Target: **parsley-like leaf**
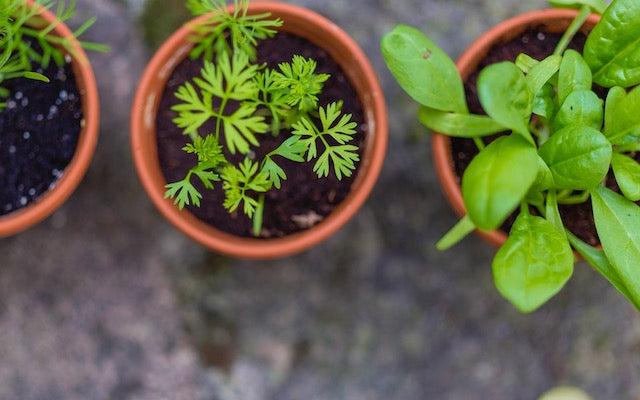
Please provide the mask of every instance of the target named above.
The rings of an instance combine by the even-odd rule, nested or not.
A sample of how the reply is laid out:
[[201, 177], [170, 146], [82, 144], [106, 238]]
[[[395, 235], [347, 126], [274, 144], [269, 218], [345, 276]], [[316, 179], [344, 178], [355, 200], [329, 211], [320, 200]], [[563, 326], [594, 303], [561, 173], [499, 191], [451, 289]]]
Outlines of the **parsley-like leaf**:
[[221, 175], [225, 192], [225, 198], [224, 207], [230, 212], [235, 212], [242, 204], [244, 213], [250, 218], [252, 218], [259, 204], [257, 200], [249, 194], [252, 193], [264, 193], [271, 189], [271, 183], [267, 173], [259, 170], [259, 165], [247, 158], [237, 167], [230, 165], [226, 166], [222, 171]]
[[276, 28], [281, 27], [283, 23], [280, 19], [270, 19], [271, 13], [248, 15], [249, 0], [234, 0], [234, 12], [230, 13], [227, 8], [225, 0], [187, 0], [187, 8], [195, 15], [212, 14], [207, 23], [195, 28], [197, 35], [193, 38], [196, 44], [191, 53], [193, 59], [203, 56], [205, 60], [213, 61], [214, 54], [220, 55], [224, 53], [244, 53], [252, 59], [256, 59], [256, 48], [258, 41], [272, 37], [277, 33]]
[[291, 63], [283, 63], [279, 64], [280, 71], [274, 74], [275, 83], [279, 89], [286, 89], [285, 101], [289, 106], [297, 108], [301, 111], [308, 112], [316, 109], [318, 105], [318, 95], [322, 92], [325, 82], [330, 78], [330, 74], [316, 74], [317, 65], [316, 61], [295, 55]]
[[[352, 141], [356, 131], [357, 124], [351, 121], [352, 115], [342, 115], [339, 103], [332, 103], [325, 108], [321, 107], [319, 112], [322, 129], [318, 128], [308, 117], [303, 117], [298, 123], [293, 125], [293, 134], [300, 137], [300, 142], [307, 146], [307, 161], [318, 158], [313, 169], [319, 177], [325, 177], [329, 175], [332, 163], [335, 175], [340, 180], [344, 177], [350, 177], [356, 168], [356, 164], [359, 160], [358, 147], [354, 145], [346, 144]], [[318, 157], [318, 146], [318, 142], [324, 146], [324, 152]]]

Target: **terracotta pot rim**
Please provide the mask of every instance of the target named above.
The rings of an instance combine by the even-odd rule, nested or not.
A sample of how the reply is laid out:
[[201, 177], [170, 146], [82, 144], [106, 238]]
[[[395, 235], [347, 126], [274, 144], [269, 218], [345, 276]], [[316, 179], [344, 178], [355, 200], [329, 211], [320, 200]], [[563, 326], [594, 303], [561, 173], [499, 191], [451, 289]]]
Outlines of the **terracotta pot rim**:
[[[134, 160], [139, 177], [149, 197], [164, 217], [180, 230], [195, 241], [212, 250], [233, 257], [248, 259], [268, 259], [284, 257], [304, 251], [320, 243], [335, 233], [355, 215], [369, 196], [381, 171], [387, 148], [388, 125], [385, 100], [377, 77], [365, 53], [348, 34], [329, 20], [306, 8], [278, 2], [263, 1], [250, 4], [250, 13], [270, 12], [284, 20], [285, 26], [281, 29], [289, 32], [287, 19], [292, 22], [302, 22], [320, 35], [329, 35], [332, 40], [320, 45], [330, 53], [342, 47], [350, 52], [350, 63], [358, 67], [358, 73], [366, 84], [366, 93], [357, 90], [365, 109], [365, 116], [369, 125], [367, 145], [358, 176], [353, 184], [351, 193], [325, 220], [308, 230], [277, 239], [256, 239], [240, 237], [223, 232], [199, 220], [186, 210], [179, 211], [170, 200], [164, 199], [164, 182], [157, 182], [157, 172], [161, 169], [156, 155], [153, 161], [148, 160], [151, 156], [146, 153], [154, 152], [145, 141], [143, 135], [149, 131], [154, 131], [157, 106], [152, 104], [160, 99], [149, 97], [158, 74], [170, 75], [174, 67], [166, 67], [184, 59], [192, 45], [188, 41], [194, 26], [206, 22], [208, 15], [193, 19], [172, 35], [161, 47], [149, 63], [141, 79], [134, 101], [131, 120], [131, 142]], [[343, 61], [336, 59], [349, 75]], [[303, 33], [292, 32], [313, 41]]]
[[[577, 15], [579, 11], [571, 9], [545, 9], [524, 13], [504, 21], [482, 35], [462, 54], [457, 63], [458, 68], [464, 80], [476, 70], [478, 62], [494, 47], [500, 43], [505, 38], [519, 34], [526, 28], [556, 21], [572, 21]], [[439, 180], [447, 199], [459, 217], [465, 216], [466, 212], [460, 186], [457, 181], [451, 149], [451, 141], [449, 137], [439, 134], [434, 134], [432, 140], [434, 163]], [[500, 230], [490, 231], [483, 231], [477, 230], [477, 234], [496, 247], [502, 246], [507, 239], [507, 235]], [[593, 14], [589, 18], [585, 25], [592, 28], [600, 19], [599, 15]]]
[[[68, 199], [78, 186], [84, 177], [94, 155], [98, 140], [99, 116], [99, 100], [97, 84], [92, 68], [85, 53], [80, 44], [66, 25], [59, 21], [54, 31], [60, 37], [69, 38], [76, 55], [72, 62], [79, 91], [82, 98], [83, 115], [82, 128], [73, 158], [65, 169], [63, 177], [55, 183], [55, 187], [49, 190], [28, 206], [4, 216], [0, 217], [0, 238], [11, 236], [26, 230], [50, 216]], [[40, 16], [48, 22], [58, 21], [53, 13], [41, 7]], [[27, 0], [28, 6], [34, 7], [34, 0]]]

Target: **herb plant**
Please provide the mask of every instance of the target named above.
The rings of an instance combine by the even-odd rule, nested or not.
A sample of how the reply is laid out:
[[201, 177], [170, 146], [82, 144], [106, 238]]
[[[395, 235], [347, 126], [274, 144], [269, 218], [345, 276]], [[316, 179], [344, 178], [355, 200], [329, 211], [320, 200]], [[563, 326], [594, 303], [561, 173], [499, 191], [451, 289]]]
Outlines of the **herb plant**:
[[[473, 115], [468, 112], [462, 80], [452, 60], [429, 39], [416, 29], [400, 25], [383, 38], [382, 49], [387, 65], [405, 91], [421, 105], [419, 120], [429, 129], [446, 135], [474, 140], [480, 150], [462, 177], [462, 192], [467, 214], [436, 246], [443, 250], [451, 247], [475, 229], [489, 231], [497, 229], [519, 208], [519, 213], [507, 240], [493, 261], [493, 273], [497, 289], [522, 312], [534, 311], [557, 293], [573, 274], [574, 249], [636, 307], [640, 309], [640, 208], [636, 203], [640, 198], [640, 164], [636, 161], [640, 147], [640, 33], [640, 3], [636, 0], [614, 0], [609, 6], [601, 0], [553, 0], [553, 5], [580, 8], [579, 14], [564, 34], [553, 55], [539, 61], [523, 53], [515, 61], [494, 64], [481, 71], [478, 80], [479, 101], [487, 115]], [[557, 205], [581, 204], [591, 201], [602, 250], [586, 244], [564, 227]], [[603, 12], [602, 19], [590, 34], [582, 53], [566, 48], [592, 12]], [[622, 195], [605, 186], [611, 168]], [[604, 101], [595, 92], [595, 85], [610, 89]], [[490, 143], [482, 138], [507, 131]]]
[[[230, 213], [240, 211], [253, 220], [253, 235], [260, 236], [262, 229], [266, 192], [280, 189], [287, 176], [280, 164], [283, 159], [300, 163], [313, 162], [313, 169], [319, 179], [333, 174], [340, 180], [353, 174], [359, 160], [358, 147], [352, 144], [357, 126], [350, 114], [343, 114], [341, 100], [321, 107], [318, 99], [330, 75], [318, 73], [316, 61], [297, 55], [273, 69], [256, 62], [257, 55], [256, 48], [260, 40], [273, 37], [283, 22], [267, 14], [253, 15], [248, 13], [249, 0], [234, 0], [234, 12], [228, 11], [225, 0], [188, 0], [187, 7], [196, 15], [209, 15], [207, 23], [195, 29], [191, 58], [203, 60], [204, 65], [199, 76], [181, 86], [174, 95], [181, 102], [172, 108], [177, 114], [174, 122], [191, 140], [182, 150], [195, 156], [196, 163], [182, 180], [167, 185], [166, 198], [172, 198], [180, 209], [190, 205], [199, 207], [203, 197], [196, 183], [209, 190], [225, 190], [224, 208]], [[255, 150], [260, 147], [260, 138], [266, 135], [288, 135], [277, 148], [257, 160]], [[206, 132], [204, 127], [209, 122], [216, 130]], [[242, 161], [234, 163], [239, 154]]]
[[[61, 66], [65, 63], [65, 54], [75, 55], [69, 39], [59, 37], [53, 33], [57, 23], [40, 26], [33, 24], [40, 11], [38, 6], [48, 9], [53, 9], [54, 2], [49, 0], [36, 0], [36, 7], [27, 7], [25, 0], [1, 0], [0, 5], [0, 99], [7, 98], [11, 93], [2, 85], [10, 79], [23, 78], [33, 79], [48, 82], [48, 77], [33, 69], [38, 67], [42, 70], [46, 69], [52, 61]], [[75, 15], [76, 7], [76, 1], [59, 0], [54, 10], [57, 20], [64, 23]], [[95, 22], [95, 17], [88, 20], [72, 34], [77, 38], [88, 30]], [[87, 42], [81, 42], [82, 46], [88, 50], [101, 51], [108, 51], [107, 47], [99, 44]], [[6, 105], [2, 100], [0, 104], [0, 109], [4, 109]]]

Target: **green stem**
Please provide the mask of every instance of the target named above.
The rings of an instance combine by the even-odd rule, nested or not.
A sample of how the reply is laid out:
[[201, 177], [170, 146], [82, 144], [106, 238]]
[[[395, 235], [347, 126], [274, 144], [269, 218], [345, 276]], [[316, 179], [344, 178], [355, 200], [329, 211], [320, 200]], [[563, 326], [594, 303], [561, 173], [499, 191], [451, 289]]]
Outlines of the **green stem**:
[[476, 137], [472, 139], [474, 140], [474, 142], [479, 150], [481, 151], [486, 147], [484, 143], [481, 138]]
[[562, 37], [555, 50], [553, 55], [561, 55], [565, 52], [568, 47], [570, 43], [591, 14], [591, 9], [589, 5], [584, 5], [580, 10], [579, 14], [573, 21]]
[[258, 206], [255, 211], [253, 218], [253, 234], [255, 237], [259, 237], [262, 231], [264, 210], [265, 194], [260, 194], [258, 201]]
[[582, 193], [577, 195], [569, 196], [565, 197], [561, 199], [557, 199], [559, 204], [568, 205], [575, 205], [585, 203], [590, 197], [590, 193], [589, 191], [585, 191]]
[[226, 97], [222, 99], [221, 104], [217, 113], [217, 117], [216, 126], [215, 136], [219, 143], [220, 136], [220, 132], [221, 124], [224, 114], [225, 109], [227, 105], [228, 99], [227, 97]]

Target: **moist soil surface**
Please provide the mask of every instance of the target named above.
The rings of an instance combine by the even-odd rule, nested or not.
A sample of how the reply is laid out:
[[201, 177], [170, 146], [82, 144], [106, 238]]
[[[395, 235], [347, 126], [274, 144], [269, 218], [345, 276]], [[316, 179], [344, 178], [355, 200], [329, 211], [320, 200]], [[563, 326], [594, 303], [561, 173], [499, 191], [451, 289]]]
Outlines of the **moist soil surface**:
[[59, 67], [53, 63], [45, 71], [38, 70], [50, 79], [49, 83], [25, 79], [15, 79], [4, 82], [2, 86], [10, 91], [10, 97], [6, 99], [7, 107], [0, 111], [0, 215], [5, 215], [29, 205], [55, 185], [74, 156], [81, 130], [82, 105], [73, 70], [70, 64]]
[[[540, 61], [553, 53], [562, 35], [543, 32], [541, 29], [530, 29], [514, 39], [492, 49], [480, 64], [476, 72], [469, 76], [465, 84], [467, 99], [471, 113], [485, 114], [479, 101], [477, 89], [477, 80], [480, 70], [492, 64], [504, 61], [514, 61], [519, 54], [525, 53]], [[588, 201], [580, 205], [560, 206], [560, 213], [566, 227], [583, 240], [595, 246], [600, 244], [594, 221], [591, 202]], [[473, 141], [468, 139], [451, 138], [452, 152], [456, 174], [459, 182], [469, 164], [478, 153], [477, 147]], [[582, 52], [587, 37], [580, 33], [573, 40], [569, 48]], [[509, 232], [517, 214], [513, 214], [501, 228], [505, 232]], [[604, 98], [606, 91], [597, 87], [593, 89], [599, 96]], [[608, 178], [608, 186], [617, 189], [614, 178]], [[485, 143], [489, 143], [501, 135], [485, 138]]]
[[[351, 178], [343, 178], [341, 182], [332, 174], [326, 178], [318, 179], [313, 170], [313, 163], [298, 163], [278, 158], [278, 163], [284, 170], [288, 178], [279, 190], [274, 189], [266, 194], [262, 238], [277, 238], [305, 230], [317, 224], [330, 214], [349, 195], [354, 178], [359, 174], [357, 169]], [[278, 33], [275, 37], [261, 42], [258, 48], [258, 62], [274, 69], [281, 62], [290, 62], [295, 54], [316, 60], [318, 64], [317, 73], [329, 73], [331, 77], [325, 84], [323, 93], [319, 96], [321, 106], [340, 100], [344, 101], [343, 112], [353, 115], [353, 120], [359, 127], [352, 143], [363, 150], [366, 130], [362, 105], [353, 86], [342, 69], [327, 52], [303, 38], [285, 33]], [[189, 140], [172, 121], [178, 115], [170, 109], [179, 102], [174, 95], [178, 88], [200, 74], [204, 62], [200, 59], [194, 60], [187, 58], [178, 65], [169, 79], [162, 98], [156, 120], [158, 152], [161, 167], [167, 182], [173, 182], [183, 179], [190, 168], [197, 164], [197, 158], [181, 150]], [[194, 178], [193, 182], [203, 196], [201, 207], [188, 207], [189, 211], [201, 220], [222, 231], [244, 237], [252, 237], [252, 221], [241, 212], [229, 213], [223, 208], [224, 194], [219, 181], [214, 190], [205, 190]], [[277, 147], [290, 136], [290, 131], [282, 130], [277, 138], [269, 133], [259, 136], [260, 146], [250, 156], [258, 160]], [[204, 135], [214, 132], [214, 126], [211, 121], [201, 128], [199, 134]], [[233, 156], [227, 152], [227, 159], [234, 163], [240, 162], [244, 156], [238, 155]]]

